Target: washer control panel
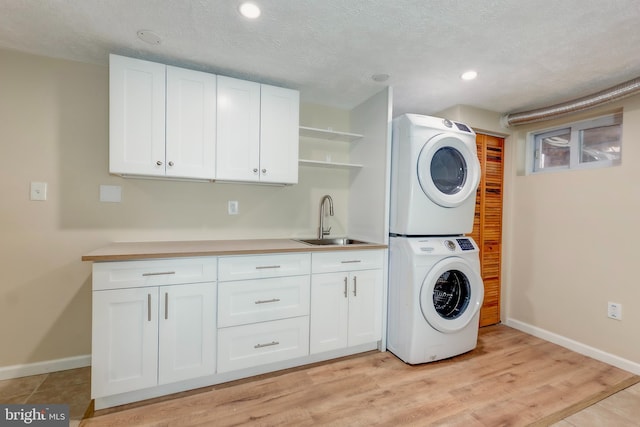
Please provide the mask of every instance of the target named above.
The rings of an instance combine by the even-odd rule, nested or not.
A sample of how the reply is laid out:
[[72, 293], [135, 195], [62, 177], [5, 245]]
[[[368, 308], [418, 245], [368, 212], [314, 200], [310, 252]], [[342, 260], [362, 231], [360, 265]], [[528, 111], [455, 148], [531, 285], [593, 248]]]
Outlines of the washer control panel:
[[435, 255], [439, 254], [444, 255], [467, 252], [477, 252], [478, 248], [474, 241], [470, 238], [466, 237], [450, 236], [452, 237], [435, 237], [413, 238], [407, 238], [407, 240], [410, 244], [411, 248], [414, 253], [430, 254]]
[[455, 251], [456, 249], [456, 245], [454, 241], [450, 240], [444, 240], [443, 244], [444, 242], [445, 247], [451, 251]]

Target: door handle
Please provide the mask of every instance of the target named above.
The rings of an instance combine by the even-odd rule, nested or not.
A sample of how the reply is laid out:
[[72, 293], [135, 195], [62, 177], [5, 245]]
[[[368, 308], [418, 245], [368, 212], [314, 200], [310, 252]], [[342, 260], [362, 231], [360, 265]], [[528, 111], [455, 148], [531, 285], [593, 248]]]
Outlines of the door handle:
[[165, 292], [165, 320], [168, 319], [168, 292]]

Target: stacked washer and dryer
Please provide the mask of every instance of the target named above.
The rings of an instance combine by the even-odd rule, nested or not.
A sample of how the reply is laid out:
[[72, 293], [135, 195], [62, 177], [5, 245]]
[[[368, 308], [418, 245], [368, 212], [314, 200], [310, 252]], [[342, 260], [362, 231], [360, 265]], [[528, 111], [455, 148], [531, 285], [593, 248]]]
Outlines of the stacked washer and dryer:
[[480, 308], [484, 297], [484, 288], [480, 273], [479, 249], [473, 239], [463, 236], [473, 230], [476, 194], [481, 172], [476, 149], [475, 132], [465, 124], [439, 118], [412, 114], [405, 114], [393, 120], [389, 257], [389, 282], [387, 348], [406, 363], [417, 364], [449, 358], [474, 349], [477, 344]]

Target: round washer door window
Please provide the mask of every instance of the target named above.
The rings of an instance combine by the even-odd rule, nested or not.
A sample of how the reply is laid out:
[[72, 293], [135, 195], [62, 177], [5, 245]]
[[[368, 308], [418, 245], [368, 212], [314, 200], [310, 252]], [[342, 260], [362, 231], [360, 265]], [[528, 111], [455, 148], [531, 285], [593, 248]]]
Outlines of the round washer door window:
[[420, 304], [422, 313], [426, 321], [435, 329], [444, 333], [456, 332], [464, 328], [469, 324], [481, 307], [484, 296], [484, 289], [482, 280], [478, 272], [471, 267], [468, 262], [458, 257], [450, 257], [439, 261], [429, 272], [423, 281], [420, 293]]
[[463, 141], [451, 135], [441, 134], [427, 141], [421, 149], [418, 159], [417, 170], [419, 183], [424, 193], [435, 203], [444, 207], [457, 207], [466, 201], [470, 196], [474, 195], [480, 181], [480, 165], [475, 150], [471, 151]]

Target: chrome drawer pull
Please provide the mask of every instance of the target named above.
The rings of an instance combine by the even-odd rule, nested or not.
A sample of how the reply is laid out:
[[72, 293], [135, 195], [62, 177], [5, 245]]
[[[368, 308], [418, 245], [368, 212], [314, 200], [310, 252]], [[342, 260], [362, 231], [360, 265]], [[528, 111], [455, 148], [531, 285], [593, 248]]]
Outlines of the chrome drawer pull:
[[280, 343], [276, 341], [272, 341], [271, 343], [262, 344], [258, 344], [254, 346], [255, 349], [259, 349], [260, 348], [272, 346], [279, 345]]
[[266, 300], [258, 300], [253, 303], [255, 304], [262, 304], [269, 303], [278, 302], [281, 300], [278, 298], [272, 298], [274, 299]]
[[152, 276], [167, 275], [171, 275], [176, 274], [175, 271], [168, 271], [164, 272], [157, 272], [147, 273], [143, 273], [142, 276]]
[[279, 265], [272, 265], [268, 266], [257, 266], [254, 268], [258, 270], [261, 269], [276, 269], [282, 267]]
[[341, 261], [342, 264], [355, 263], [359, 263], [362, 261], [360, 260], [348, 260], [346, 261]]

